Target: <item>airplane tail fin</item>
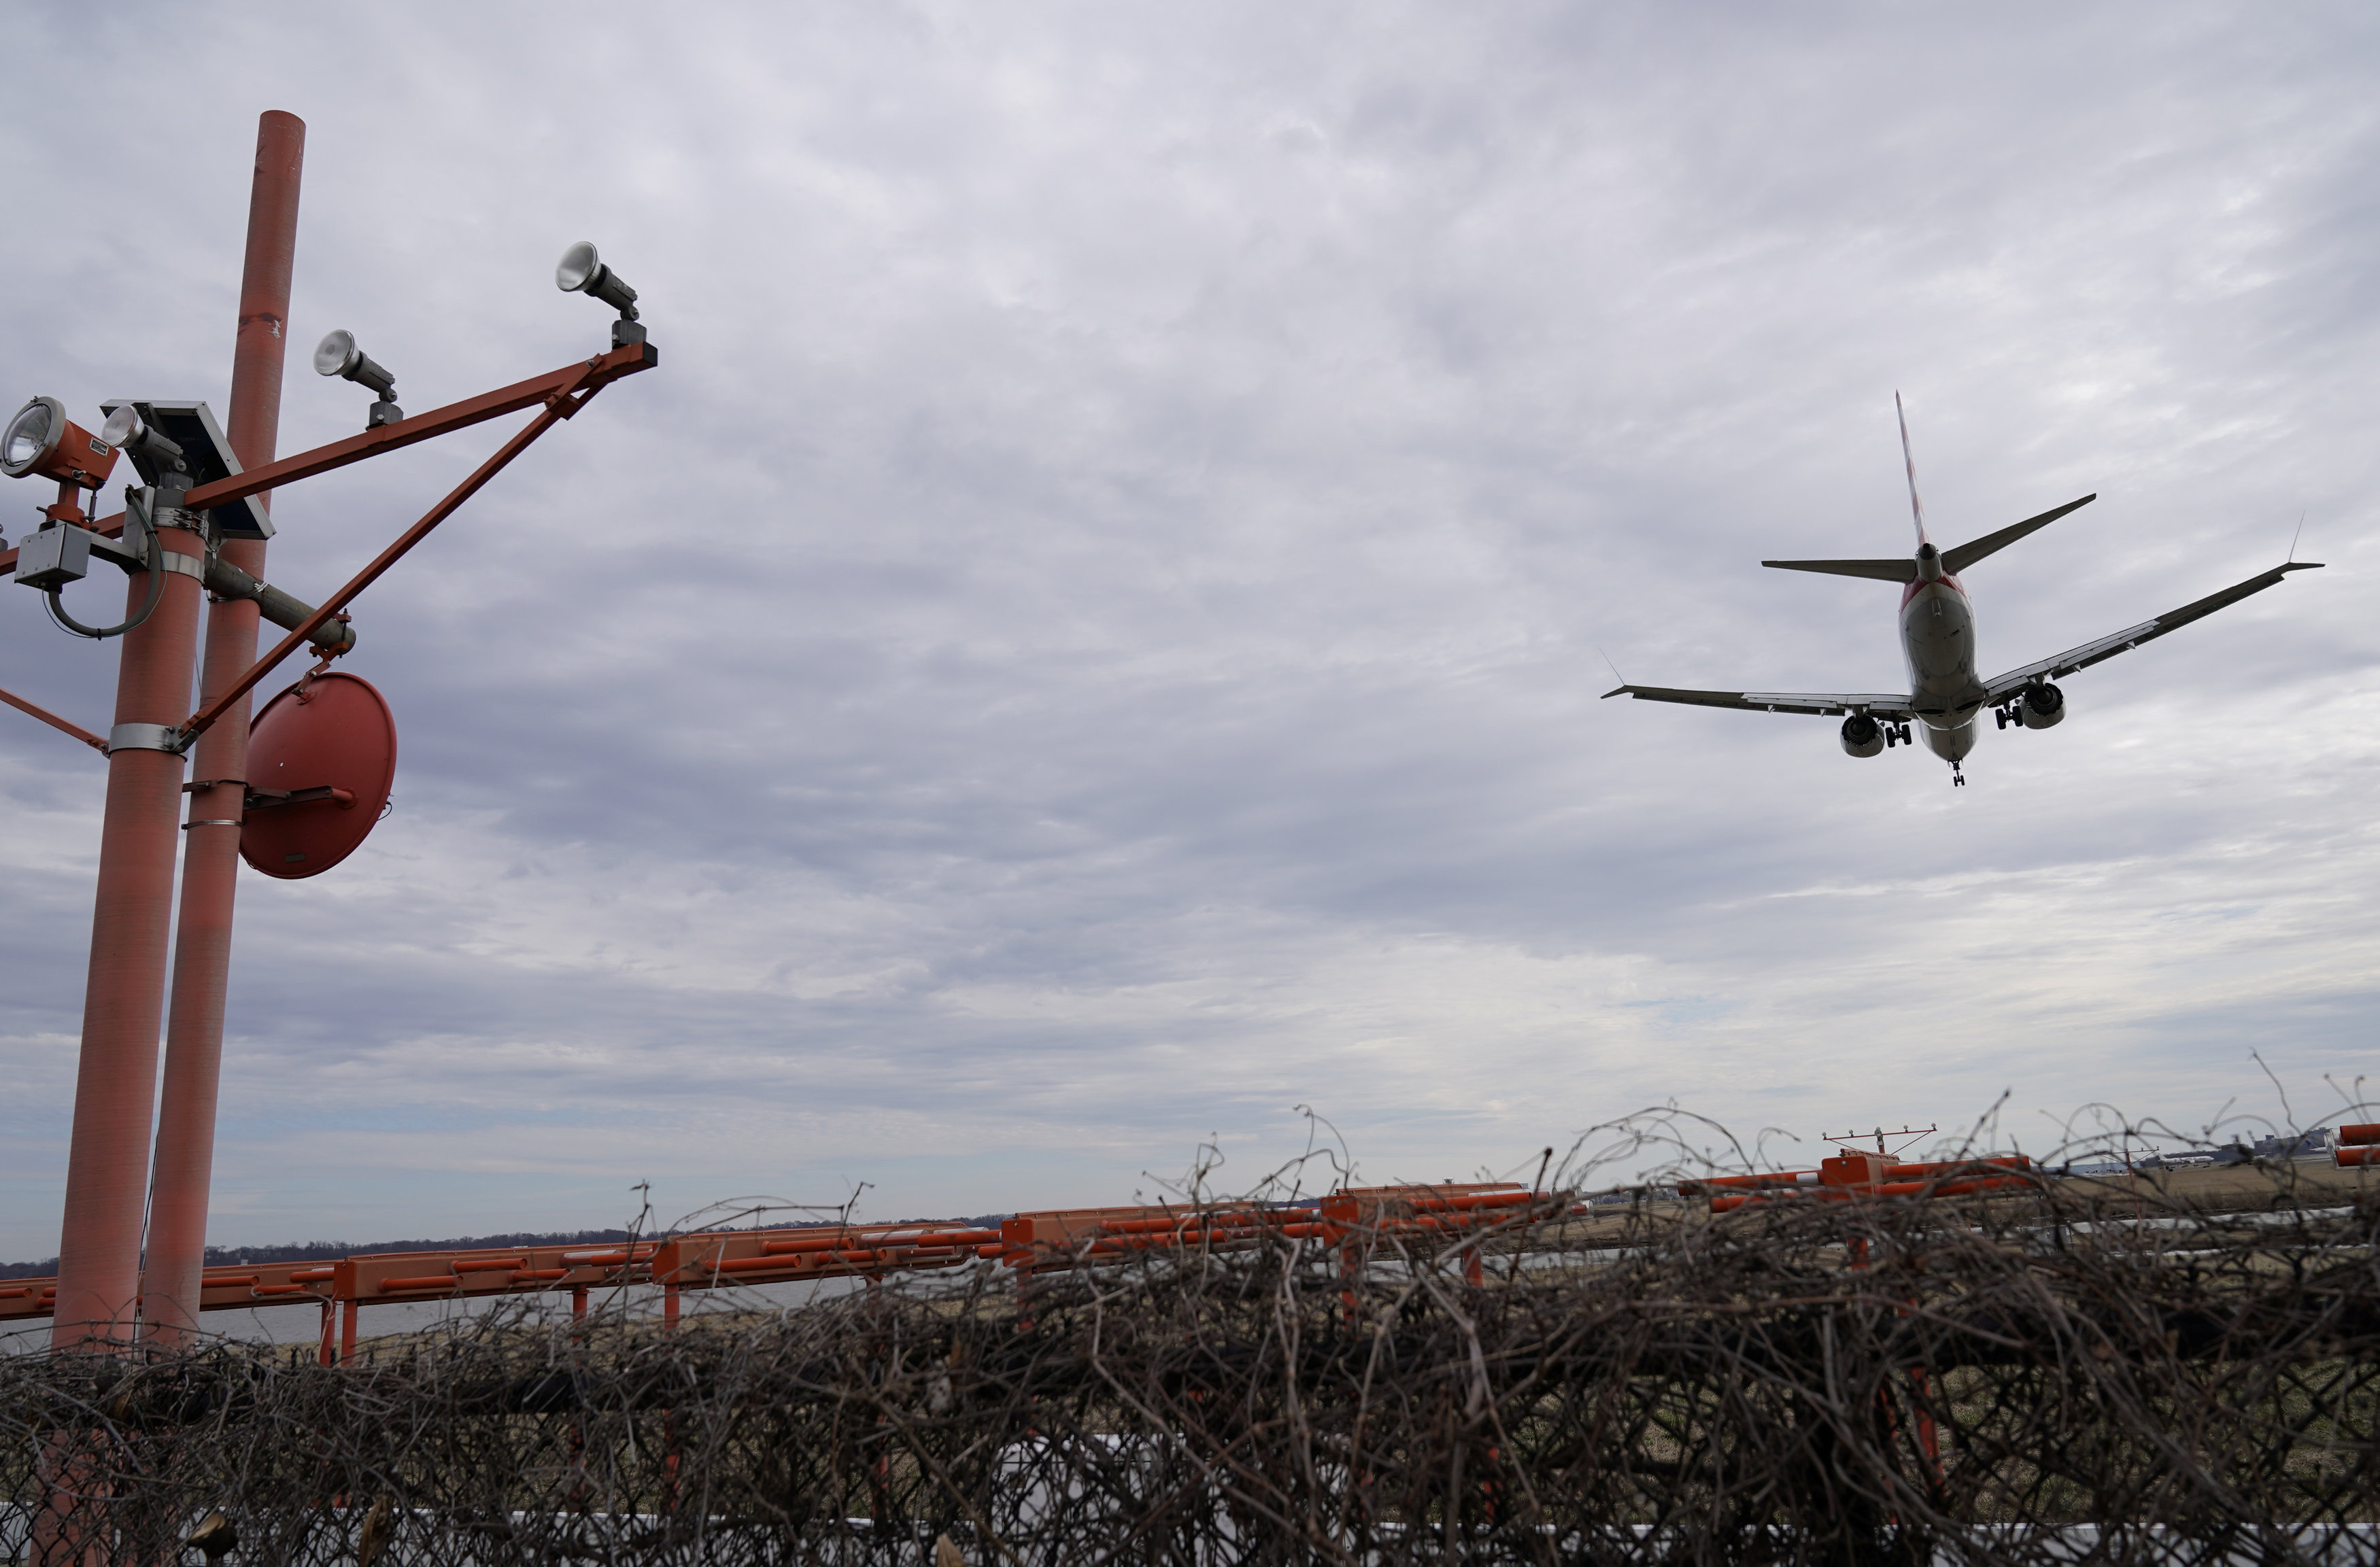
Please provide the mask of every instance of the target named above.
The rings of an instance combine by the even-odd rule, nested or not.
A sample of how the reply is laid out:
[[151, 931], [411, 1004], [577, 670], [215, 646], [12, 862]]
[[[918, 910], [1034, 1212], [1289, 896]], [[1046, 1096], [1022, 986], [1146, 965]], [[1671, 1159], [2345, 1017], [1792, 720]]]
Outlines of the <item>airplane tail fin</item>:
[[2095, 492], [1943, 553], [1942, 565], [1945, 571], [1955, 576], [1970, 565], [2096, 499]]
[[1904, 460], [1918, 543], [1921, 547], [1928, 541], [1921, 501], [1914, 475], [1913, 461], [1900, 393], [1896, 390], [1895, 397], [1896, 410], [1904, 454]]

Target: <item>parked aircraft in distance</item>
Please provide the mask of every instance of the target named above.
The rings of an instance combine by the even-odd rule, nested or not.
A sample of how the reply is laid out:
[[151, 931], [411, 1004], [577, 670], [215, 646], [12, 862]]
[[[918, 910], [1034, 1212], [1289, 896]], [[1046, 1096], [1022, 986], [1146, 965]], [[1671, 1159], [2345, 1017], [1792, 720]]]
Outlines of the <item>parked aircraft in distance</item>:
[[2063, 720], [2066, 704], [2055, 681], [2177, 629], [2278, 583], [2289, 573], [2322, 565], [2292, 561], [2171, 612], [1986, 681], [1975, 675], [1974, 613], [1960, 577], [1967, 567], [2097, 498], [2092, 493], [1946, 552], [1927, 538], [1899, 394], [1895, 397], [1918, 546], [1912, 558], [1765, 561], [1767, 567], [1874, 578], [1903, 584], [1899, 626], [1912, 688], [1910, 694], [1746, 692], [1681, 689], [1623, 684], [1605, 697], [1625, 694], [1642, 699], [1759, 711], [1846, 716], [1840, 730], [1840, 746], [1852, 757], [1872, 757], [1891, 747], [1912, 745], [1912, 722], [1921, 728], [1927, 747], [1950, 764], [1953, 784], [1965, 784], [1961, 763], [1974, 746], [1981, 710], [1990, 707], [1998, 728], [2046, 729]]

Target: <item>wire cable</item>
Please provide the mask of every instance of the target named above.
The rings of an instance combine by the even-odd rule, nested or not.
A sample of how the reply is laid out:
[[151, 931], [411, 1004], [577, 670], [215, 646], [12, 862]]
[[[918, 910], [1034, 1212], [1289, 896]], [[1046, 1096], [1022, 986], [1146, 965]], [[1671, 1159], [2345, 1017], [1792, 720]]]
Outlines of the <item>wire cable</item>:
[[[150, 577], [150, 589], [141, 610], [115, 626], [101, 628], [85, 626], [64, 610], [59, 589], [54, 588], [46, 591], [45, 606], [54, 623], [70, 634], [91, 639], [103, 639], [122, 635], [144, 623], [161, 601], [164, 571], [162, 543], [145, 514], [140, 520], [147, 545], [147, 572]], [[131, 514], [131, 495], [128, 492], [128, 523]]]

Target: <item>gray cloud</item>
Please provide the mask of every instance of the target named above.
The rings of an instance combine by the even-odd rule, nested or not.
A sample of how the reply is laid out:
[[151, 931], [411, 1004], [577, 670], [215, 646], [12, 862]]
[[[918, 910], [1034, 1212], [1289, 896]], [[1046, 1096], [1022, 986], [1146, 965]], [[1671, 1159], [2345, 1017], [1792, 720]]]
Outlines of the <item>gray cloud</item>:
[[[6, 64], [18, 211], [74, 214], [0, 232], [11, 394], [222, 393], [255, 112], [286, 106], [310, 124], [294, 340], [351, 326], [421, 408], [589, 352], [601, 318], [543, 282], [561, 244], [589, 235], [643, 292], [663, 368], [606, 392], [364, 600], [357, 660], [400, 716], [398, 809], [355, 861], [313, 883], [244, 883], [215, 1225], [221, 1241], [608, 1222], [642, 1176], [669, 1202], [868, 1181], [881, 1213], [1112, 1199], [1214, 1132], [1242, 1163], [1296, 1150], [1313, 1103], [1380, 1175], [1501, 1167], [1604, 1116], [1670, 1097], [1747, 1126], [1965, 1116], [2012, 1089], [2011, 1128], [2096, 1098], [2195, 1124], [2236, 1095], [2271, 1109], [2253, 1048], [2308, 1101], [2368, 1059], [2374, 1011], [2372, 480], [2374, 26], [2350, 12], [2247, 18], [2216, 6], [2031, 13], [1318, 10], [862, 7], [703, 14], [134, 10], [98, 26], [57, 9]], [[1850, 761], [1825, 723], [1602, 704], [1606, 650], [1634, 680], [1886, 690], [1901, 679], [1882, 589], [1762, 572], [1761, 557], [1907, 547], [1890, 393], [1901, 389], [1937, 533], [1964, 538], [2094, 489], [2100, 502], [1973, 573], [1990, 662], [2011, 666], [2180, 603], [2276, 561], [2301, 510], [2322, 572], [2070, 682], [2067, 725], [1985, 744], [1960, 796], [1928, 758]], [[6, 886], [0, 1250], [36, 1256], [55, 1236], [101, 777], [78, 749], [24, 723], [0, 729]], [[302, 594], [334, 584], [493, 443], [483, 431], [285, 491], [272, 576]], [[112, 657], [66, 642], [26, 594], [0, 622], [0, 682], [86, 716], [104, 710]], [[346, 433], [361, 399], [291, 367], [283, 450]]]

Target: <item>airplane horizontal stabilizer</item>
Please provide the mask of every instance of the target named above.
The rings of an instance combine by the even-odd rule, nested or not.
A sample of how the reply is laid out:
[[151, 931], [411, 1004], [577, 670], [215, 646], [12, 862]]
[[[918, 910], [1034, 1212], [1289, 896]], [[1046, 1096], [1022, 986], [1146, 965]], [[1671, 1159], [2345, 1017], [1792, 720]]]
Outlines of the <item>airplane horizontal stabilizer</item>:
[[1916, 580], [1917, 568], [1913, 558], [1901, 557], [1883, 559], [1762, 561], [1762, 565], [1767, 567], [1863, 577], [1905, 583]]
[[1945, 552], [1942, 555], [1943, 570], [1955, 577], [1971, 565], [2095, 499], [2095, 492]]

